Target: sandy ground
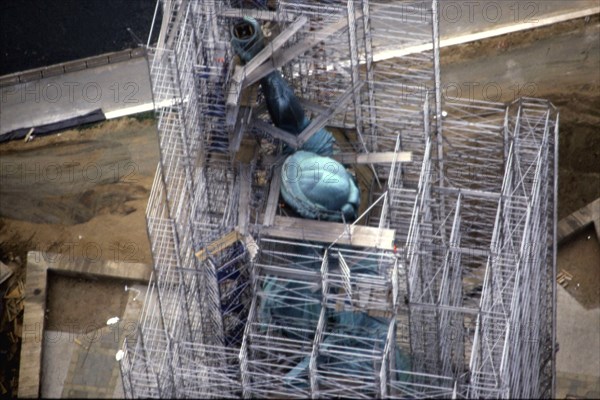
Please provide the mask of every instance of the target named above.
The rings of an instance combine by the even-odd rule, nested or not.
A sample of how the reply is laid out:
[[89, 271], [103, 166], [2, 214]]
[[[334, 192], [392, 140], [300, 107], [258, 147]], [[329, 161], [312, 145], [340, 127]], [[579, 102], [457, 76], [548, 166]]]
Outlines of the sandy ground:
[[138, 121], [134, 119], [123, 119], [101, 123], [95, 127], [82, 130], [69, 130], [57, 135], [36, 138], [33, 142], [14, 141], [0, 146], [0, 163], [2, 170], [0, 192], [0, 215], [3, 225], [0, 231], [0, 242], [14, 240], [16, 236], [31, 239], [33, 250], [50, 251], [94, 259], [150, 263], [151, 259], [144, 212], [158, 161], [157, 133], [153, 121]]
[[[156, 128], [152, 120], [141, 121], [126, 118], [103, 123], [88, 129], [64, 131], [59, 135], [37, 138], [31, 142], [17, 141], [0, 145], [0, 259], [24, 262], [27, 250], [53, 251], [91, 258], [151, 263], [151, 256], [144, 213], [158, 158]], [[443, 72], [448, 79], [464, 80], [470, 75], [482, 77], [487, 73], [494, 73], [488, 60], [494, 56], [494, 67], [503, 72], [498, 78], [513, 72], [519, 81], [536, 83], [535, 96], [548, 98], [561, 110], [559, 213], [560, 219], [600, 196], [600, 67], [598, 43], [590, 43], [587, 54], [564, 55], [565, 63], [545, 64], [530, 55], [539, 52], [553, 54], [554, 45], [558, 54], [568, 54], [568, 43], [587, 40], [600, 32], [598, 18], [586, 22], [582, 20], [553, 27], [448, 49], [442, 52]], [[50, 289], [50, 321], [58, 327], [77, 322], [81, 326], [105, 323], [106, 317], [90, 315], [90, 305], [102, 301], [103, 296], [114, 293], [114, 301], [104, 304], [113, 313], [121, 312], [122, 300], [117, 293], [123, 290], [123, 282], [109, 282], [102, 285], [70, 279], [62, 278], [53, 282]], [[570, 265], [583, 265], [585, 249], [570, 250]], [[581, 268], [581, 281], [594, 282], [589, 268]], [[592, 286], [587, 307], [594, 307]], [[520, 62], [507, 68], [509, 59]], [[501, 101], [514, 100], [507, 93]], [[501, 85], [511, 85], [510, 79]]]

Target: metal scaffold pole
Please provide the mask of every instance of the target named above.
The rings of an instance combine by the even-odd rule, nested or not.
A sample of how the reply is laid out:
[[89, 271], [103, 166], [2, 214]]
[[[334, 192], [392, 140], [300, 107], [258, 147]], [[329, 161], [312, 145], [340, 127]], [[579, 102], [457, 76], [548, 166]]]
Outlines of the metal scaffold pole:
[[[554, 320], [556, 168], [558, 112], [545, 100], [523, 98], [509, 105], [485, 101], [444, 102], [441, 95], [438, 1], [329, 0], [163, 0], [158, 44], [149, 50], [153, 93], [159, 133], [160, 159], [146, 214], [155, 267], [136, 336], [126, 341], [120, 367], [127, 397], [251, 398], [256, 397], [368, 398], [445, 397], [550, 397], [553, 393], [555, 339]], [[361, 191], [356, 221], [303, 217], [287, 204], [282, 194], [284, 159], [326, 127], [334, 139], [332, 159], [342, 163]], [[310, 123], [296, 136], [272, 123], [261, 82], [275, 70], [294, 92]], [[256, 20], [264, 34], [267, 45], [245, 65], [232, 48], [232, 27], [245, 16]], [[389, 60], [377, 55], [404, 48], [427, 49]]]

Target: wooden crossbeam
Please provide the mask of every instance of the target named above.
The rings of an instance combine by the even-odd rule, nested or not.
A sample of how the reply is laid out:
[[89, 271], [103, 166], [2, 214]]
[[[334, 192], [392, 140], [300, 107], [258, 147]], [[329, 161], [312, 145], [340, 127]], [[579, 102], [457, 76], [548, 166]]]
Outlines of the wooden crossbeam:
[[318, 131], [325, 126], [329, 119], [337, 112], [351, 99], [353, 94], [361, 88], [364, 82], [360, 82], [347, 90], [340, 96], [335, 101], [330, 107], [328, 107], [325, 113], [320, 114], [315, 118], [310, 123], [298, 136], [298, 147], [300, 147]]
[[325, 114], [327, 111], [327, 107], [320, 105], [309, 100], [303, 98], [299, 98], [300, 103], [305, 109], [315, 113], [318, 114]]
[[366, 153], [362, 154], [352, 153], [345, 153], [333, 154], [332, 158], [343, 164], [374, 164], [378, 163], [387, 164], [395, 162], [408, 162], [412, 161], [412, 152], [376, 152], [374, 153]]
[[248, 122], [252, 114], [252, 108], [243, 106], [239, 110], [241, 114], [236, 123], [233, 131], [233, 135], [229, 148], [230, 152], [235, 154], [239, 149], [244, 136], [244, 134], [247, 128]]
[[259, 20], [273, 21], [283, 17], [284, 18], [291, 22], [296, 16], [292, 13], [285, 13], [285, 15], [272, 11], [260, 9], [242, 8], [235, 8], [225, 7], [219, 14], [224, 17], [239, 18], [243, 18], [244, 16], [248, 16], [253, 18]]
[[210, 256], [215, 255], [229, 247], [233, 245], [237, 241], [241, 240], [242, 236], [237, 230], [233, 230], [220, 238], [210, 243], [209, 245], [195, 253], [195, 255], [199, 260], [203, 262]]
[[394, 246], [395, 230], [387, 229], [380, 229], [367, 226], [355, 225], [350, 227], [349, 234], [345, 232], [347, 226], [341, 223], [318, 221], [296, 218], [276, 216], [272, 226], [263, 228], [262, 233], [268, 236], [278, 238], [311, 241], [326, 243], [334, 243], [337, 239], [337, 243], [360, 247], [375, 248], [386, 250], [393, 250]]
[[274, 220], [277, 209], [280, 192], [281, 182], [281, 168], [277, 167], [273, 172], [272, 180], [271, 180], [269, 196], [268, 196], [263, 223], [263, 225], [268, 226], [272, 225]]
[[255, 119], [252, 123], [254, 127], [267, 133], [273, 137], [281, 140], [285, 142], [293, 148], [297, 148], [297, 137], [294, 135], [273, 125], [267, 123], [259, 119]]
[[326, 108], [324, 112], [320, 114], [296, 137], [288, 132], [267, 123], [259, 119], [254, 120], [253, 125], [257, 128], [262, 130], [274, 137], [284, 141], [291, 147], [295, 149], [298, 149], [318, 131], [325, 126], [330, 118], [349, 101], [356, 90], [359, 90], [363, 83], [362, 82], [357, 85], [349, 89], [340, 96], [330, 107]]
[[293, 266], [289, 268], [285, 267], [276, 266], [265, 264], [257, 264], [258, 268], [260, 268], [265, 274], [274, 275], [290, 279], [294, 279], [296, 280], [300, 279], [304, 282], [313, 282], [316, 286], [321, 280], [321, 273], [317, 270], [312, 271], [304, 269], [293, 268]]
[[247, 232], [247, 228], [250, 212], [250, 199], [252, 194], [251, 191], [251, 178], [247, 173], [250, 169], [250, 164], [242, 164], [239, 171], [238, 176], [240, 187], [240, 193], [238, 207], [238, 220], [239, 232], [244, 236]]

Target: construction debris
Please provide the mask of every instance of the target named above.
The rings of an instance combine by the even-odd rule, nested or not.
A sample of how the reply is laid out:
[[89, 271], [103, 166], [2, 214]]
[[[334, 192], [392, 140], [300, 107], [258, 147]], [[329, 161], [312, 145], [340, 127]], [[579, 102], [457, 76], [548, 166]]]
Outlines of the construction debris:
[[4, 254], [4, 259], [8, 261], [8, 265], [0, 261], [0, 297], [0, 340], [4, 343], [0, 347], [0, 355], [5, 360], [2, 371], [0, 369], [0, 393], [4, 396], [14, 397], [10, 394], [17, 394], [18, 381], [17, 377], [18, 371], [18, 357], [23, 329], [23, 321], [24, 299], [25, 290], [23, 281], [24, 277], [20, 256], [15, 257], [11, 252]]
[[557, 278], [556, 279], [558, 284], [559, 284], [565, 288], [566, 288], [573, 277], [572, 274], [569, 273], [563, 269], [561, 269], [561, 271], [557, 274]]
[[0, 284], [1, 284], [5, 281], [11, 276], [12, 276], [13, 272], [11, 268], [2, 262], [0, 260]]
[[18, 280], [14, 285], [8, 292], [4, 297], [5, 303], [5, 314], [8, 322], [14, 321], [17, 317], [23, 310], [24, 306], [23, 299], [24, 301], [24, 285], [22, 280]]

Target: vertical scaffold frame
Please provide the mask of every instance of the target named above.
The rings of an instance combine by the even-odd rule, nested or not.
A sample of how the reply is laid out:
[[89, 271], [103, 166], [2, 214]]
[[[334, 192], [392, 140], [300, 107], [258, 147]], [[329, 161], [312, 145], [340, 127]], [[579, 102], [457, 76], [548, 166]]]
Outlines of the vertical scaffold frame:
[[[145, 214], [155, 267], [135, 337], [126, 340], [120, 368], [127, 397], [392, 397], [550, 397], [554, 394], [556, 217], [558, 111], [546, 100], [522, 98], [509, 105], [489, 102], [443, 102], [440, 89], [438, 1], [329, 0], [228, 1], [206, 0], [161, 0], [163, 19], [157, 44], [148, 51], [159, 137], [160, 161]], [[277, 68], [295, 90], [312, 119], [330, 128], [336, 140], [336, 158], [353, 170], [361, 190], [360, 218], [351, 224], [298, 219], [281, 204], [279, 193], [282, 144], [291, 140], [271, 125], [256, 82]], [[260, 60], [241, 67], [230, 49], [230, 26], [245, 14], [263, 21], [269, 43]], [[275, 310], [283, 308], [293, 318], [265, 312], [267, 304]]]

